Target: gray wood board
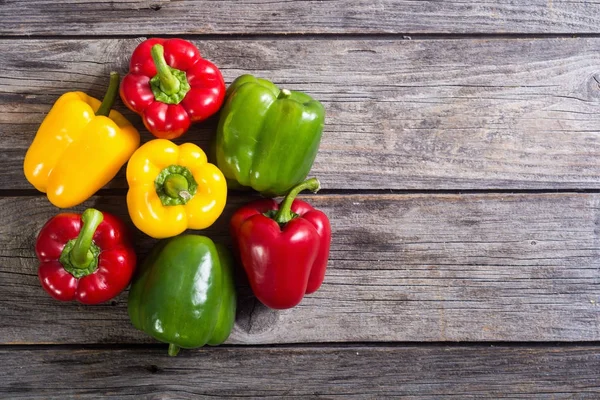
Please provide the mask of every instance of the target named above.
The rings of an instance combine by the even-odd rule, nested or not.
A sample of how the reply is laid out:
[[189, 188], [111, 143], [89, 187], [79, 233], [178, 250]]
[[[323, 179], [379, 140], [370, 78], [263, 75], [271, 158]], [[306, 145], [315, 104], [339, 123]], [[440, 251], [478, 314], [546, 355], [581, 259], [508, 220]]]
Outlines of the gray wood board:
[[165, 0], [95, 1], [68, 0], [59, 2], [44, 0], [26, 1], [9, 0], [2, 2], [1, 9], [4, 16], [0, 22], [0, 35], [12, 36], [31, 35], [120, 35], [245, 34], [289, 34], [434, 33], [470, 34], [485, 33], [513, 33], [539, 34], [562, 33], [598, 33], [600, 5], [594, 2], [577, 2], [562, 0], [535, 0], [524, 2], [504, 1], [486, 2], [388, 0], [280, 1], [229, 0], [225, 1]]
[[232, 398], [361, 398], [389, 398], [432, 399], [449, 398], [470, 399], [474, 398], [593, 399], [600, 397], [600, 348], [596, 346], [552, 347], [440, 347], [436, 346], [420, 347], [372, 347], [349, 347], [209, 348], [198, 350], [184, 350], [175, 358], [166, 356], [166, 349], [66, 349], [62, 348], [0, 349], [0, 394], [11, 398], [50, 399], [126, 398], [130, 397], [151, 399], [166, 398], [190, 399], [198, 396]]
[[[600, 39], [489, 39], [404, 41], [382, 40], [210, 40], [196, 41], [204, 55], [221, 67], [227, 83], [245, 72], [271, 79], [282, 86], [307, 92], [323, 102], [327, 110], [326, 128], [313, 171], [329, 189], [583, 189], [600, 188], [599, 86]], [[98, 97], [102, 97], [110, 69], [126, 72], [130, 54], [141, 39], [63, 40], [0, 40], [3, 56], [0, 60], [2, 87], [0, 91], [0, 182], [4, 190], [32, 188], [22, 175], [22, 159], [45, 114], [61, 93], [71, 90], [82, 90]], [[216, 117], [207, 123], [194, 127], [180, 141], [192, 141], [206, 147], [214, 132]], [[143, 141], [153, 137], [145, 131], [138, 116], [127, 113], [143, 133]], [[122, 172], [109, 187], [126, 187]]]
[[[305, 198], [329, 215], [334, 233], [328, 271], [322, 289], [306, 298], [296, 309], [273, 312], [255, 301], [239, 267], [237, 280], [240, 296], [238, 318], [229, 343], [254, 344], [309, 342], [468, 341], [581, 341], [600, 340], [600, 246], [598, 237], [600, 222], [600, 194], [559, 194], [514, 195], [494, 194], [470, 195], [313, 195]], [[0, 197], [0, 303], [0, 344], [66, 343], [132, 343], [153, 341], [130, 326], [126, 309], [126, 293], [106, 305], [90, 306], [57, 302], [49, 297], [39, 285], [33, 243], [40, 228], [57, 210], [41, 197]], [[233, 211], [249, 199], [230, 197], [225, 213], [214, 226], [202, 232], [218, 242], [229, 243], [227, 223]], [[124, 196], [96, 197], [85, 204], [127, 218]], [[136, 231], [135, 242], [141, 257], [156, 242]]]

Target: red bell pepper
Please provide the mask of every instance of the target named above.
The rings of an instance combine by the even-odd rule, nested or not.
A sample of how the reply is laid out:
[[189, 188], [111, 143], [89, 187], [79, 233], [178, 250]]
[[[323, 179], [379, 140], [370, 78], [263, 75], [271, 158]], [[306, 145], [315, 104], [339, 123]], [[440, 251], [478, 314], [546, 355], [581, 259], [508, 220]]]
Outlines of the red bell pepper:
[[198, 49], [190, 42], [180, 39], [167, 39], [152, 38], [141, 43], [134, 51], [130, 61], [130, 70], [121, 83], [120, 94], [125, 105], [133, 111], [141, 115], [146, 128], [155, 136], [159, 138], [172, 139], [180, 136], [187, 131], [191, 123], [203, 120], [216, 113], [220, 108], [224, 100], [226, 90], [224, 81], [220, 71], [214, 64], [202, 58]]
[[136, 255], [128, 237], [126, 227], [120, 220], [110, 214], [89, 208], [82, 215], [71, 213], [59, 214], [49, 220], [41, 230], [36, 241], [35, 250], [40, 263], [38, 275], [43, 288], [55, 299], [65, 301], [77, 300], [85, 304], [96, 304], [110, 300], [126, 288], [132, 276], [136, 263]]
[[305, 202], [294, 198], [305, 188], [317, 192], [320, 186], [319, 182], [315, 177], [295, 186], [279, 205], [274, 199], [263, 199], [252, 202], [236, 211], [231, 220], [230, 227], [237, 250], [255, 296], [265, 305], [274, 309], [284, 309], [296, 306], [302, 299], [304, 295], [315, 292], [322, 284], [326, 270], [331, 240], [331, 230], [329, 221], [326, 215]]

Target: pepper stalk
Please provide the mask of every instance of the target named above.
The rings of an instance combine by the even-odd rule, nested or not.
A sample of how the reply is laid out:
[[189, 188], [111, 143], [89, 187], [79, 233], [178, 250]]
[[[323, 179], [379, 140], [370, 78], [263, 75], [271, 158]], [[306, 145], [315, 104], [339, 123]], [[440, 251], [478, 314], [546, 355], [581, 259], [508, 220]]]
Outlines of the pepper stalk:
[[165, 168], [160, 172], [155, 181], [155, 187], [158, 196], [164, 206], [183, 205], [193, 198], [196, 193], [198, 185], [189, 169], [180, 165], [172, 165]]
[[119, 88], [120, 81], [120, 77], [118, 72], [112, 71], [110, 74], [110, 78], [109, 85], [106, 92], [102, 102], [95, 114], [97, 116], [108, 116], [113, 105], [115, 101]]
[[151, 55], [156, 67], [158, 76], [160, 81], [160, 87], [166, 94], [171, 95], [179, 91], [180, 85], [179, 80], [175, 77], [171, 71], [171, 69], [166, 62], [164, 55], [164, 47], [159, 44], [155, 44], [151, 49]]
[[75, 277], [80, 278], [94, 272], [98, 266], [98, 257], [100, 253], [100, 248], [93, 242], [93, 238], [99, 225], [102, 223], [104, 217], [101, 212], [93, 208], [89, 208], [81, 215], [82, 225], [77, 238], [70, 240], [63, 249], [59, 260], [65, 270]]
[[168, 104], [179, 104], [184, 98], [191, 87], [187, 79], [187, 74], [183, 71], [172, 67], [167, 64], [164, 54], [164, 47], [160, 44], [154, 44], [151, 49], [151, 56], [156, 67], [157, 73], [150, 81], [151, 88], [156, 100]]
[[310, 190], [315, 193], [320, 189], [320, 181], [316, 178], [311, 178], [299, 184], [292, 188], [281, 203], [279, 209], [273, 218], [278, 224], [283, 225], [287, 223], [295, 217], [295, 214], [291, 211], [291, 207], [293, 202], [299, 193], [304, 190]]
[[171, 343], [170, 342], [168, 349], [168, 355], [173, 357], [178, 355], [180, 348], [178, 345]]

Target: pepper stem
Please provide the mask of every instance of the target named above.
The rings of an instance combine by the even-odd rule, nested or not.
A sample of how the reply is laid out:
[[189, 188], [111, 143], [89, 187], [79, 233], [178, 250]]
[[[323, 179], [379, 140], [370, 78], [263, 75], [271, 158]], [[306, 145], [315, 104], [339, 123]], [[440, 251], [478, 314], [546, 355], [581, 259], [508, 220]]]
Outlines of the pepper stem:
[[85, 210], [81, 217], [83, 225], [70, 253], [70, 258], [71, 266], [78, 269], [83, 269], [88, 268], [96, 256], [91, 250], [92, 240], [97, 228], [103, 220], [103, 214], [99, 211], [90, 207], [89, 209]]
[[162, 170], [154, 181], [156, 192], [163, 206], [167, 206], [184, 205], [193, 198], [197, 191], [198, 185], [191, 171], [186, 167], [178, 165], [170, 165]]
[[287, 89], [282, 89], [279, 94], [278, 97], [280, 99], [285, 99], [290, 97], [291, 95], [291, 91]]
[[320, 188], [320, 183], [317, 178], [312, 178], [303, 182], [292, 188], [281, 203], [278, 211], [275, 215], [274, 219], [277, 223], [281, 224], [285, 224], [294, 218], [291, 209], [292, 204], [296, 197], [301, 191], [306, 190], [310, 190], [316, 193]]
[[102, 102], [95, 114], [97, 116], [108, 116], [113, 105], [115, 101], [118, 90], [119, 89], [120, 77], [118, 72], [112, 71], [110, 74], [110, 80], [109, 85]]
[[176, 94], [180, 89], [180, 82], [173, 74], [170, 67], [166, 62], [164, 55], [164, 47], [159, 44], [155, 44], [151, 50], [151, 55], [155, 64], [159, 78], [160, 84], [160, 89], [168, 95]]
[[170, 342], [168, 350], [168, 355], [171, 356], [177, 356], [180, 350], [180, 347]]
[[179, 174], [170, 174], [165, 180], [163, 185], [165, 193], [172, 198], [182, 198], [188, 202], [192, 197], [189, 191], [189, 182], [183, 175]]

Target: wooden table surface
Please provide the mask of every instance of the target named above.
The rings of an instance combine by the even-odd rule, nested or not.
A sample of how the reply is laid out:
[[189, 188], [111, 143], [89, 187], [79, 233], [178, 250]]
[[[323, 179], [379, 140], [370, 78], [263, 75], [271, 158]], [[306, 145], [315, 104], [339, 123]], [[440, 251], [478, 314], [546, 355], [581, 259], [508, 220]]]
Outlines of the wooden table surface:
[[[600, 387], [600, 2], [548, 0], [478, 2], [422, 0], [316, 1], [168, 1], [1, 0], [0, 5], [0, 152], [0, 398], [112, 398], [282, 397], [456, 399], [478, 398], [599, 399]], [[237, 322], [230, 339], [221, 347], [182, 351], [176, 359], [167, 357], [166, 347], [131, 327], [126, 310], [127, 292], [105, 305], [89, 306], [53, 301], [39, 286], [33, 241], [44, 222], [59, 211], [27, 183], [21, 170], [24, 155], [46, 113], [61, 93], [77, 89], [101, 98], [111, 69], [125, 73], [132, 50], [145, 38], [155, 36], [183, 37], [194, 42], [205, 56], [221, 68], [227, 83], [245, 72], [259, 75], [287, 88], [305, 91], [322, 101], [328, 113], [322, 143], [311, 174], [322, 179], [323, 191], [304, 197], [331, 216], [333, 239], [327, 276], [321, 290], [305, 299], [297, 308], [279, 312], [267, 309], [252, 297], [242, 274], [238, 274], [239, 299]], [[124, 172], [76, 211], [92, 205], [128, 219], [125, 204]], [[234, 210], [253, 196], [232, 192], [222, 218], [204, 234], [228, 243], [227, 221]], [[215, 119], [195, 127], [182, 139], [206, 147], [215, 129]], [[136, 230], [136, 244], [142, 257], [155, 242]], [[152, 139], [138, 117], [116, 105], [141, 130], [143, 141]]]

